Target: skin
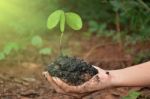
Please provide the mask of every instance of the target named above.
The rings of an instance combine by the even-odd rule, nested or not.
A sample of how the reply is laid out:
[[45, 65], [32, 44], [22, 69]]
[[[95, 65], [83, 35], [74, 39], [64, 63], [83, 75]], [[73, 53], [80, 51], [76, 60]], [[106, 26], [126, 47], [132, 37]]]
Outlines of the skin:
[[149, 86], [150, 84], [150, 75], [149, 77], [150, 69], [150, 61], [148, 62], [146, 62], [141, 64], [126, 68], [123, 69], [110, 71], [110, 73], [113, 77], [114, 78], [112, 82], [114, 83], [114, 86]]
[[94, 76], [93, 77], [93, 78], [81, 85], [77, 86], [72, 86], [67, 84], [60, 79], [56, 77], [51, 77], [48, 72], [45, 72], [43, 73], [46, 78], [58, 93], [64, 94], [76, 97], [76, 98], [80, 98], [90, 94], [96, 91], [101, 90], [105, 88], [113, 87], [124, 86], [146, 86], [150, 85], [150, 76], [148, 75], [150, 72], [150, 62], [146, 62], [146, 63], [141, 64], [126, 68], [118, 70], [114, 70], [108, 71], [98, 68], [100, 67], [93, 66], [98, 70], [98, 74]]

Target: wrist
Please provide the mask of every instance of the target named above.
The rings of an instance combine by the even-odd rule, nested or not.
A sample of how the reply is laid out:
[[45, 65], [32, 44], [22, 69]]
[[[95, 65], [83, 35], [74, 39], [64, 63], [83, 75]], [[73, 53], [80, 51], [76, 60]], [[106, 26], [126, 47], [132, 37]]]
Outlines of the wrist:
[[111, 80], [111, 85], [114, 87], [121, 86], [122, 78], [119, 72], [121, 70], [110, 70], [109, 73]]

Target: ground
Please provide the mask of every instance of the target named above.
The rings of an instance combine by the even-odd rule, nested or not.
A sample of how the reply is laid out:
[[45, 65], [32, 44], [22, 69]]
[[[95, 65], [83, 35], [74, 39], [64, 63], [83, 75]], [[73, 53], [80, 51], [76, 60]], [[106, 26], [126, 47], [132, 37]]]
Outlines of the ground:
[[[44, 66], [50, 58], [51, 61], [53, 57], [49, 57], [45, 56], [37, 58], [34, 54], [32, 50], [33, 49], [29, 47], [29, 54], [33, 53], [26, 58], [28, 59], [23, 59], [26, 61], [22, 61], [18, 63], [15, 63], [19, 61], [7, 62], [1, 62], [0, 75], [0, 99], [74, 99], [74, 97], [58, 94], [52, 87], [45, 79], [42, 74], [44, 70]], [[107, 69], [118, 69], [123, 68], [134, 65], [133, 61], [135, 56], [137, 52], [139, 52], [143, 50], [149, 49], [149, 47], [147, 43], [141, 44], [137, 44], [133, 46], [128, 46], [125, 48], [120, 48], [118, 44], [116, 43], [112, 43], [112, 41], [102, 39], [98, 37], [93, 36], [93, 37], [89, 39], [87, 38], [82, 39], [77, 35], [73, 35], [74, 39], [67, 39], [71, 41], [66, 43], [66, 47], [67, 46], [71, 48], [70, 50], [74, 52], [73, 54], [77, 57], [84, 58], [85, 60], [93, 65], [99, 66], [100, 68]], [[148, 87], [121, 87], [119, 88], [114, 88], [102, 90], [85, 97], [82, 99], [119, 99], [122, 97], [127, 95], [130, 90], [133, 90], [141, 92], [141, 97], [140, 95], [139, 99], [150, 99], [150, 88]], [[124, 50], [126, 49], [131, 49], [130, 51]], [[29, 61], [31, 60], [37, 60], [35, 61]], [[20, 66], [15, 66], [16, 64]], [[68, 53], [70, 52], [69, 50]]]

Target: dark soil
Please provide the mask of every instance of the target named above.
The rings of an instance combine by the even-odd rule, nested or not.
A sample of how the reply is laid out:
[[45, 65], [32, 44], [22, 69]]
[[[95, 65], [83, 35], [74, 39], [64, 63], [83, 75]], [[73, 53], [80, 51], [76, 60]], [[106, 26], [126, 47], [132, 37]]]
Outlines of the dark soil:
[[[7, 60], [8, 61], [0, 61], [0, 99], [76, 99], [73, 97], [62, 94], [57, 93], [54, 89], [52, 85], [47, 81], [45, 79], [42, 74], [44, 68], [43, 65], [48, 64], [51, 59], [56, 56], [58, 50], [54, 50], [54, 55], [49, 56], [45, 56], [39, 57], [37, 50], [29, 46], [27, 52], [23, 52], [19, 57], [9, 56]], [[129, 66], [133, 66], [133, 60], [138, 57], [138, 63], [144, 62], [146, 60], [145, 59], [150, 61], [150, 57], [148, 58], [149, 57], [142, 59], [145, 57], [145, 53], [141, 58], [141, 54], [140, 57], [138, 54], [144, 51], [149, 51], [150, 47], [150, 43], [149, 42], [145, 43], [137, 44], [135, 46], [131, 46], [127, 49], [125, 50], [132, 49], [131, 53], [124, 53], [126, 52], [120, 50], [117, 44], [113, 45], [108, 43], [110, 42], [111, 43], [111, 41], [104, 40], [104, 38], [92, 37], [91, 39], [87, 40], [81, 38], [82, 36], [77, 33], [74, 33], [73, 38], [68, 39], [67, 46], [72, 49], [70, 50], [76, 50], [70, 55], [74, 55], [78, 57], [84, 57], [89, 63], [100, 67], [107, 70], [112, 69], [117, 69], [124, 68]], [[150, 87], [118, 87], [120, 88], [116, 88], [101, 90], [83, 98], [81, 99], [123, 99], [121, 98], [129, 94], [127, 93], [132, 90], [138, 91], [142, 94], [136, 99], [150, 99]], [[50, 42], [54, 41], [52, 48], [57, 48], [57, 43], [54, 39]], [[78, 44], [78, 42], [81, 46], [81, 50], [80, 48]], [[100, 45], [102, 45], [97, 47], [94, 46]], [[90, 50], [94, 47], [94, 50]], [[150, 56], [147, 53], [146, 56]], [[18, 63], [18, 59], [22, 61], [19, 61]], [[50, 36], [48, 38], [52, 35], [50, 33]]]
[[79, 85], [87, 81], [92, 78], [92, 77], [98, 73], [98, 72], [94, 67], [83, 60], [75, 58], [76, 57], [60, 56], [53, 62], [53, 63], [48, 66], [48, 72], [53, 76], [58, 77], [63, 80], [69, 84], [74, 85]]

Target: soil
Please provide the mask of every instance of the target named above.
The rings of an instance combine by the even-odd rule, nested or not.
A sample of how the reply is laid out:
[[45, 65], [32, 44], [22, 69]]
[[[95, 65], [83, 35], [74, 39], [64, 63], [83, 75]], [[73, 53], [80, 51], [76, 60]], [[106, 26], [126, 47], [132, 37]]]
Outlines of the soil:
[[53, 76], [58, 77], [63, 80], [67, 83], [71, 85], [79, 85], [87, 81], [92, 78], [92, 77], [98, 73], [97, 69], [96, 69], [91, 65], [84, 61], [85, 60], [78, 59], [75, 57], [73, 57], [63, 56], [62, 55], [57, 58], [56, 59], [53, 63], [48, 66], [48, 72]]
[[[45, 79], [42, 75], [43, 70], [44, 68], [43, 63], [44, 65], [49, 63], [50, 59], [52, 59], [57, 55], [38, 57], [37, 51], [32, 48], [28, 47], [28, 51], [21, 54], [19, 55], [25, 55], [23, 56], [19, 56], [20, 61], [17, 60], [17, 57], [11, 56], [13, 57], [8, 57], [7, 61], [0, 61], [0, 99], [76, 99], [73, 97], [57, 93], [53, 88]], [[111, 41], [108, 41], [103, 38], [93, 37], [91, 39], [87, 40], [81, 38], [82, 36], [78, 35], [72, 35], [74, 36], [67, 40], [70, 42], [67, 42], [66, 46], [73, 49], [70, 50], [75, 50], [73, 55], [77, 57], [85, 57], [84, 61], [85, 60], [92, 64], [108, 70], [109, 69], [116, 69], [123, 68], [134, 65], [133, 60], [137, 54], [141, 52], [141, 51], [148, 50], [150, 49], [150, 43], [146, 43], [136, 44], [135, 46], [131, 46], [127, 49], [132, 49], [133, 53], [125, 53], [125, 51], [119, 49], [118, 45], [116, 44], [110, 44]], [[142, 94], [137, 98], [140, 99], [150, 99], [150, 87], [121, 87], [117, 88], [114, 88], [102, 90], [99, 91], [89, 95], [81, 99], [122, 99], [122, 97], [127, 95], [129, 91], [134, 90], [139, 92]], [[146, 58], [141, 58], [141, 59], [140, 63], [144, 62]], [[149, 59], [147, 56], [146, 61], [150, 60], [150, 56]], [[95, 44], [103, 44], [96, 47], [94, 46], [98, 46]], [[79, 47], [82, 47], [82, 48], [81, 52]], [[55, 53], [57, 52], [59, 51], [55, 51]]]

